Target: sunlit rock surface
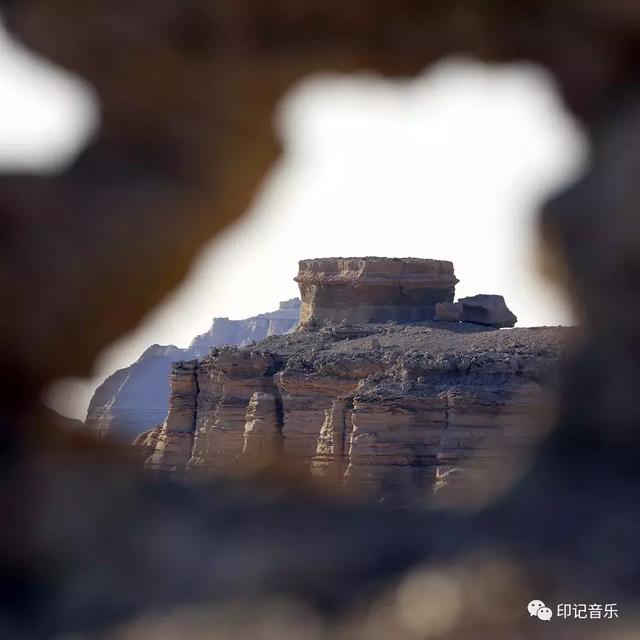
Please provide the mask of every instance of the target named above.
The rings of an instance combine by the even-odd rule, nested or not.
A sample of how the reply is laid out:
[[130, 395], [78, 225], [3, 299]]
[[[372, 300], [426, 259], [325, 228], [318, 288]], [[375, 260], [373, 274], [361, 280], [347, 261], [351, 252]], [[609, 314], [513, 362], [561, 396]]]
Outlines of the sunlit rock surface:
[[154, 345], [148, 348], [135, 363], [112, 374], [96, 390], [89, 406], [86, 423], [89, 428], [101, 436], [112, 437], [129, 442], [140, 433], [162, 422], [167, 415], [170, 388], [169, 383], [172, 362], [206, 356], [211, 348], [223, 345], [245, 345], [272, 335], [285, 333], [297, 325], [299, 320], [300, 301], [296, 298], [281, 303], [278, 310], [242, 320], [230, 320], [226, 318], [215, 318], [209, 331], [196, 337], [186, 350], [171, 345], [167, 346]]
[[330, 322], [413, 322], [433, 319], [437, 302], [452, 302], [457, 281], [452, 263], [448, 261], [412, 258], [395, 258], [364, 257], [360, 258], [325, 258], [300, 261], [297, 279], [302, 297], [301, 322], [303, 326], [320, 325]]
[[[148, 435], [158, 443], [145, 464], [150, 467], [217, 475], [232, 472], [263, 447], [269, 456], [277, 449], [289, 465], [317, 479], [335, 482], [352, 493], [395, 504], [429, 503], [433, 500], [467, 502], [488, 497], [512, 477], [548, 424], [547, 403], [559, 359], [573, 331], [565, 328], [536, 328], [499, 331], [462, 323], [454, 326], [425, 323], [406, 325], [390, 323], [324, 327], [267, 339], [249, 348], [223, 348], [198, 361], [176, 364], [171, 377], [173, 389], [169, 415], [162, 427]], [[143, 446], [153, 446], [148, 437]]]
[[[172, 392], [167, 420], [136, 439], [136, 447], [148, 468], [180, 474], [223, 475], [279, 458], [302, 475], [341, 487], [352, 494], [400, 505], [433, 502], [471, 504], [489, 496], [514, 475], [548, 423], [545, 388], [553, 378], [569, 330], [540, 328], [501, 332], [493, 328], [514, 319], [501, 296], [477, 296], [452, 304], [457, 281], [451, 262], [425, 259], [364, 257], [302, 260], [297, 278], [302, 298], [299, 331], [244, 347], [213, 349], [204, 357], [175, 364], [171, 374]], [[456, 307], [464, 318], [467, 300], [476, 323], [457, 322], [453, 325], [430, 321], [436, 311]]]

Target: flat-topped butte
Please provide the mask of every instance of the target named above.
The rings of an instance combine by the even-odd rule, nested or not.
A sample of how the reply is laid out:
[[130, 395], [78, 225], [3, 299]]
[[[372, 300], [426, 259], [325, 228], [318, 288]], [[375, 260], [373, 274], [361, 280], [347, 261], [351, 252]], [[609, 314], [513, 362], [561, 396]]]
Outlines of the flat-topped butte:
[[299, 261], [299, 271], [295, 280], [299, 284], [302, 302], [301, 315], [301, 326], [318, 326], [330, 322], [346, 321], [359, 323], [392, 321], [401, 322], [416, 322], [433, 319], [437, 302], [453, 302], [457, 281], [451, 261], [414, 258], [353, 257], [349, 258], [325, 258]]

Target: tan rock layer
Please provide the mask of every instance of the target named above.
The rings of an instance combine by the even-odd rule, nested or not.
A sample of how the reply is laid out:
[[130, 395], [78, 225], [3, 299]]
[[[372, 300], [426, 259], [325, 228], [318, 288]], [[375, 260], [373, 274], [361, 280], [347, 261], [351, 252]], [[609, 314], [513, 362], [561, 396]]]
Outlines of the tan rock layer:
[[268, 465], [277, 459], [282, 445], [282, 435], [281, 430], [282, 426], [279, 420], [278, 399], [274, 394], [263, 392], [255, 392], [252, 396], [247, 409], [246, 420], [244, 427], [243, 445], [241, 456], [246, 465], [257, 467]]
[[190, 458], [192, 453], [195, 425], [195, 417], [199, 394], [197, 366], [195, 362], [177, 362], [173, 367], [170, 379], [171, 391], [168, 414], [157, 437], [157, 444], [154, 453], [147, 459], [146, 464], [152, 468], [167, 468], [173, 470], [184, 469]]
[[299, 283], [302, 301], [300, 321], [302, 326], [318, 325], [343, 321], [360, 323], [393, 321], [412, 322], [433, 318], [437, 302], [452, 302], [457, 281], [455, 277], [452, 262], [446, 261], [411, 258], [389, 258], [365, 257], [361, 258], [326, 258], [300, 261], [298, 275], [295, 280]]

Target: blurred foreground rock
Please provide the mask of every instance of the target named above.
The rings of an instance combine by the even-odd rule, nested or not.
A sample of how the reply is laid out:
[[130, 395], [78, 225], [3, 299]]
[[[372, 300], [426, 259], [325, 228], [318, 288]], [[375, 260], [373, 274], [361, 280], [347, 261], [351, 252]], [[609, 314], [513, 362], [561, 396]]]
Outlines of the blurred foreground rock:
[[[640, 566], [636, 543], [640, 534], [640, 410], [635, 400], [640, 382], [640, 222], [639, 7], [633, 2], [539, 0], [507, 3], [365, 0], [343, 3], [309, 0], [193, 2], [144, 0], [129, 4], [51, 0], [5, 0], [0, 4], [10, 28], [28, 47], [85, 77], [96, 89], [102, 108], [102, 130], [73, 166], [58, 176], [4, 176], [0, 181], [0, 438], [0, 495], [6, 520], [0, 531], [0, 636], [15, 639], [94, 637], [127, 638], [286, 637], [285, 627], [298, 638], [439, 638], [473, 640], [536, 638], [620, 640], [639, 636]], [[328, 499], [317, 500], [294, 478], [192, 487], [145, 477], [127, 465], [127, 453], [70, 433], [57, 418], [37, 408], [42, 386], [58, 376], [88, 373], [99, 351], [133, 326], [184, 277], [197, 249], [244, 210], [280, 148], [271, 124], [275, 104], [295, 81], [322, 68], [343, 71], [370, 69], [407, 76], [444, 56], [462, 51], [492, 62], [534, 60], [553, 72], [568, 108], [582, 121], [591, 140], [592, 158], [587, 174], [544, 206], [542, 225], [547, 269], [565, 284], [583, 324], [582, 346], [566, 366], [559, 419], [528, 473], [500, 501], [475, 514], [413, 513], [341, 506]], [[525, 604], [534, 597], [548, 603], [619, 603], [618, 620], [542, 622], [528, 617]]]

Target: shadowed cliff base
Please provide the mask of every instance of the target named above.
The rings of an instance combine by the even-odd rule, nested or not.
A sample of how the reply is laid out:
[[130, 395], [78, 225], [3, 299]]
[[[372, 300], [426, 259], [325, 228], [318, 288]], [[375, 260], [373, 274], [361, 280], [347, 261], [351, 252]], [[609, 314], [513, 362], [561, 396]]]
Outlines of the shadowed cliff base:
[[[103, 124], [99, 137], [67, 173], [47, 178], [5, 177], [0, 182], [2, 237], [0, 360], [2, 364], [2, 498], [9, 516], [1, 532], [2, 603], [0, 629], [10, 638], [60, 637], [71, 633], [140, 639], [164, 635], [197, 638], [207, 634], [260, 638], [292, 628], [299, 638], [543, 638], [618, 638], [638, 636], [639, 565], [637, 552], [640, 453], [637, 393], [639, 372], [638, 209], [640, 113], [637, 100], [640, 21], [635, 3], [585, 2], [320, 2], [234, 3], [139, 2], [122, 7], [92, 0], [70, 8], [53, 0], [22, 0], [1, 5], [15, 34], [43, 55], [80, 73], [94, 84], [102, 102]], [[487, 60], [533, 59], [554, 72], [567, 105], [587, 126], [594, 152], [588, 174], [545, 206], [542, 225], [550, 263], [563, 278], [583, 323], [582, 345], [564, 371], [560, 417], [528, 474], [502, 499], [476, 515], [393, 513], [377, 509], [353, 509], [272, 483], [216, 484], [197, 489], [147, 477], [127, 465], [126, 456], [104, 443], [67, 435], [57, 419], [37, 408], [41, 387], [56, 376], [87, 373], [98, 351], [133, 325], [180, 280], [198, 247], [242, 211], [279, 148], [270, 124], [274, 104], [295, 79], [321, 68], [374, 69], [389, 73], [412, 74], [439, 57], [462, 50]], [[542, 598], [548, 603], [615, 602], [621, 612], [618, 620], [542, 622], [528, 617], [526, 602]], [[36, 315], [32, 300], [43, 301]]]

